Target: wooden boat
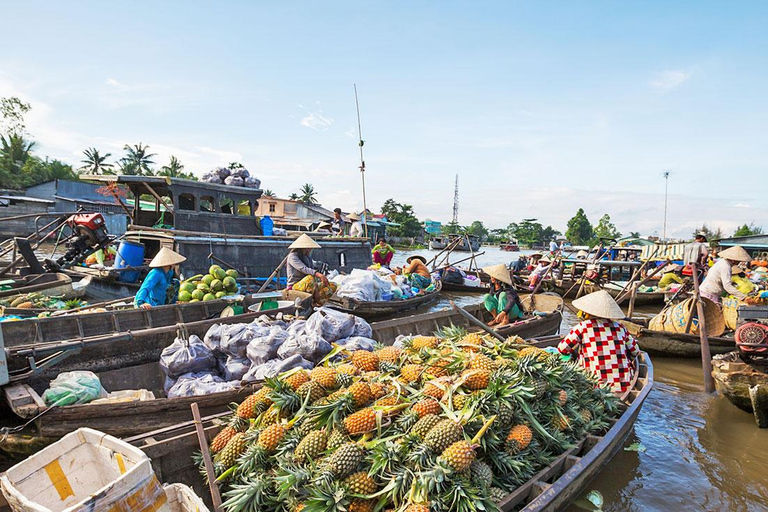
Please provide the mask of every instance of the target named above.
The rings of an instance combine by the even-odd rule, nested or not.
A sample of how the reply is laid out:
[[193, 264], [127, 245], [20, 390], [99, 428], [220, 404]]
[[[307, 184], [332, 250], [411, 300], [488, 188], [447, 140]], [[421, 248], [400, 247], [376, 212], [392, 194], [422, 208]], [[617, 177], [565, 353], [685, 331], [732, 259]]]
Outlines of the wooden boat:
[[500, 247], [500, 250], [508, 252], [519, 252], [520, 250], [519, 245], [516, 243], [512, 242], [508, 242], [506, 243], [501, 243], [499, 247]]
[[362, 301], [352, 298], [333, 296], [327, 305], [334, 309], [359, 316], [367, 320], [383, 317], [396, 314], [430, 304], [437, 299], [442, 288], [442, 282], [436, 281], [434, 290], [425, 294], [402, 300], [378, 301]]
[[[589, 483], [621, 448], [631, 432], [643, 404], [653, 386], [653, 366], [649, 356], [643, 353], [637, 359], [637, 372], [631, 389], [622, 396], [622, 414], [612, 421], [609, 430], [601, 435], [590, 435], [559, 456], [555, 461], [509, 495], [499, 506], [502, 511], [520, 510], [526, 512], [537, 512], [561, 510], [584, 490]], [[184, 483], [194, 488], [197, 494], [208, 500], [209, 493], [198, 470], [190, 455], [200, 449], [191, 418], [187, 421], [169, 427], [148, 432], [126, 439], [132, 444], [143, 450], [152, 460], [153, 468], [160, 481]], [[203, 427], [209, 443], [225, 424], [224, 419], [226, 413], [203, 418]], [[534, 344], [540, 346], [552, 346], [553, 340]]]
[[443, 250], [455, 243], [456, 238], [462, 238], [461, 242], [455, 245], [452, 251], [469, 252], [478, 252], [480, 248], [480, 241], [478, 237], [473, 235], [449, 235], [447, 236], [440, 236], [434, 237], [429, 240], [428, 246], [430, 250]]
[[488, 284], [489, 280], [483, 280], [483, 276], [488, 276], [483, 272], [478, 270], [474, 271], [462, 270], [465, 274], [477, 277], [480, 283], [480, 286], [473, 286], [455, 283], [443, 280], [441, 280], [442, 286], [442, 291], [462, 293], [488, 293]]
[[[647, 319], [633, 319], [631, 323], [626, 321], [625, 325], [632, 334], [637, 338], [641, 349], [652, 355], [683, 358], [701, 358], [700, 338], [698, 334], [689, 334], [652, 330], [645, 327]], [[733, 337], [727, 336], [708, 337], [710, 349], [712, 355], [729, 353], [735, 349], [735, 343]]]
[[726, 354], [715, 356], [712, 361], [713, 369], [712, 373], [717, 391], [722, 394], [733, 404], [744, 411], [752, 413], [759, 428], [768, 428], [768, 360], [762, 359], [752, 359], [745, 363], [737, 350]]
[[11, 288], [0, 291], [0, 299], [11, 300], [17, 297], [31, 293], [38, 293], [48, 296], [60, 296], [66, 299], [80, 297], [85, 294], [91, 279], [84, 278], [77, 282], [73, 282], [72, 278], [64, 274], [58, 273], [30, 275], [20, 278], [6, 281], [6, 286]]
[[[163, 375], [158, 364], [159, 352], [175, 338], [175, 326], [158, 328], [132, 331], [133, 340], [153, 347], [151, 351], [147, 349], [139, 362], [130, 360], [118, 368], [97, 372], [104, 387], [110, 391], [133, 389], [148, 389], [159, 398], [144, 401], [112, 404], [87, 404], [47, 408], [39, 396], [55, 374], [50, 372], [37, 379], [4, 388], [6, 400], [15, 414], [25, 420], [44, 413], [36, 422], [37, 433], [42, 443], [82, 426], [92, 427], [114, 435], [125, 436], [171, 425], [188, 417], [190, 403], [197, 400], [184, 398], [163, 398]], [[429, 335], [443, 327], [457, 325], [476, 331], [466, 318], [452, 309], [372, 323], [373, 339], [390, 346], [399, 335]], [[558, 333], [561, 318], [562, 300], [558, 297], [543, 296], [536, 296], [535, 304], [539, 314], [497, 330], [504, 336], [518, 336], [525, 339], [550, 335]], [[260, 386], [259, 382], [244, 389], [196, 397], [202, 414], [212, 414], [226, 411], [229, 404]], [[282, 310], [207, 320], [186, 324], [189, 333], [202, 336], [209, 327], [216, 323], [251, 322], [256, 316]], [[481, 305], [465, 308], [471, 314], [484, 321], [489, 319]], [[92, 369], [87, 361], [65, 369]], [[8, 446], [18, 442], [20, 438], [10, 438]], [[531, 300], [526, 296], [524, 304]], [[66, 368], [56, 367], [60, 372]], [[5, 446], [0, 442], [0, 451]]]

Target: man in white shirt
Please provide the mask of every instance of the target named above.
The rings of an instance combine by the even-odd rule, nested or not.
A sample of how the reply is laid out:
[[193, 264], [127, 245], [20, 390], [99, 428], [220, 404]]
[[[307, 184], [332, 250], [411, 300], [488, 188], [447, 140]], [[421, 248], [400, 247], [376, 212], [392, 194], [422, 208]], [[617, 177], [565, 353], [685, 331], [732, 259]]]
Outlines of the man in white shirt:
[[737, 287], [732, 284], [732, 267], [741, 262], [749, 262], [751, 259], [748, 253], [740, 246], [733, 246], [719, 253], [720, 259], [711, 267], [699, 289], [702, 297], [709, 299], [718, 304], [721, 302], [721, 298], [726, 292], [735, 297], [741, 299], [747, 299], [747, 295], [739, 291]]
[[702, 268], [705, 266], [709, 252], [707, 244], [707, 239], [704, 233], [698, 233], [695, 238], [695, 241], [685, 246], [684, 253], [684, 264], [688, 265], [692, 263], [696, 263]]
[[349, 237], [364, 237], [364, 231], [362, 226], [360, 222], [360, 216], [353, 212], [347, 216], [347, 220], [353, 221], [349, 230]]
[[558, 248], [558, 245], [556, 241], [552, 240], [551, 240], [549, 244], [549, 250], [552, 254], [553, 253], [557, 252]]

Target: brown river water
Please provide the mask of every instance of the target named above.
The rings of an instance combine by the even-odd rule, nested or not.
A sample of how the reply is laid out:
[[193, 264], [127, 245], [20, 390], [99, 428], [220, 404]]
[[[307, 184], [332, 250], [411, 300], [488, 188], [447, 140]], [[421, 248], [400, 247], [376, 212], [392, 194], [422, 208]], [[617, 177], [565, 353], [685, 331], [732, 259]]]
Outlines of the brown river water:
[[[603, 511], [768, 511], [768, 429], [758, 429], [751, 414], [739, 410], [721, 395], [704, 393], [701, 361], [653, 357], [655, 384], [624, 447], [639, 443], [642, 451], [620, 451], [586, 488], [584, 494], [593, 490], [600, 492], [604, 499]], [[495, 248], [483, 248], [487, 253], [477, 259], [480, 266], [508, 262], [516, 258], [518, 253], [504, 253]], [[398, 252], [394, 264], [402, 264], [406, 256], [416, 253], [431, 258], [436, 252], [424, 251]], [[477, 295], [457, 295], [452, 298], [458, 303], [466, 305], [480, 302]], [[566, 309], [561, 331], [566, 332], [576, 321], [576, 317]], [[567, 511], [590, 510], [582, 496]], [[431, 307], [438, 310], [448, 306], [447, 297]], [[651, 315], [658, 311], [646, 309], [638, 312]]]

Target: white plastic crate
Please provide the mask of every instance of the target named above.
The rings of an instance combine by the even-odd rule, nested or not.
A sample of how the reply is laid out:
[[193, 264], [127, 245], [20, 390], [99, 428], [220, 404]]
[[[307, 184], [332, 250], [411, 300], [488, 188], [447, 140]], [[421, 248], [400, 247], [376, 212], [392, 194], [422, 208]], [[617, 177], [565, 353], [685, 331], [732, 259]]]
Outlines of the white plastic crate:
[[200, 497], [196, 495], [194, 491], [189, 487], [183, 484], [174, 483], [176, 484], [167, 484], [163, 486], [168, 500], [168, 504], [171, 512], [211, 512]]
[[14, 512], [170, 512], [166, 495], [153, 473], [149, 458], [140, 450], [116, 438], [88, 428], [81, 428], [11, 468], [0, 479], [0, 488]]

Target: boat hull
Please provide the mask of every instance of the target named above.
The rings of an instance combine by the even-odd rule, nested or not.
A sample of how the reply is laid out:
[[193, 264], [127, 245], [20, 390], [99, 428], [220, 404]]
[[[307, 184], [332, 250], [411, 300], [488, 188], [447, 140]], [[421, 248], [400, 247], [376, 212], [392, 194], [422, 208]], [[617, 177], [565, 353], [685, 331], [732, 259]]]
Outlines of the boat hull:
[[[641, 349], [652, 355], [683, 358], [701, 358], [701, 348], [699, 335], [656, 331], [642, 329], [639, 334], [638, 341]], [[721, 337], [709, 337], [710, 351], [712, 355], [728, 353], [736, 348], [733, 339]]]
[[435, 290], [424, 295], [402, 300], [380, 301], [376, 302], [368, 301], [359, 301], [355, 299], [335, 296], [329, 301], [327, 305], [336, 310], [356, 315], [368, 320], [389, 316], [430, 304], [437, 299], [442, 288], [441, 281], [436, 281], [435, 286]]
[[736, 351], [713, 358], [713, 369], [712, 373], [717, 391], [723, 395], [738, 408], [746, 412], [753, 413], [757, 424], [761, 428], [768, 428], [768, 363], [749, 364], [742, 360], [738, 353]]

